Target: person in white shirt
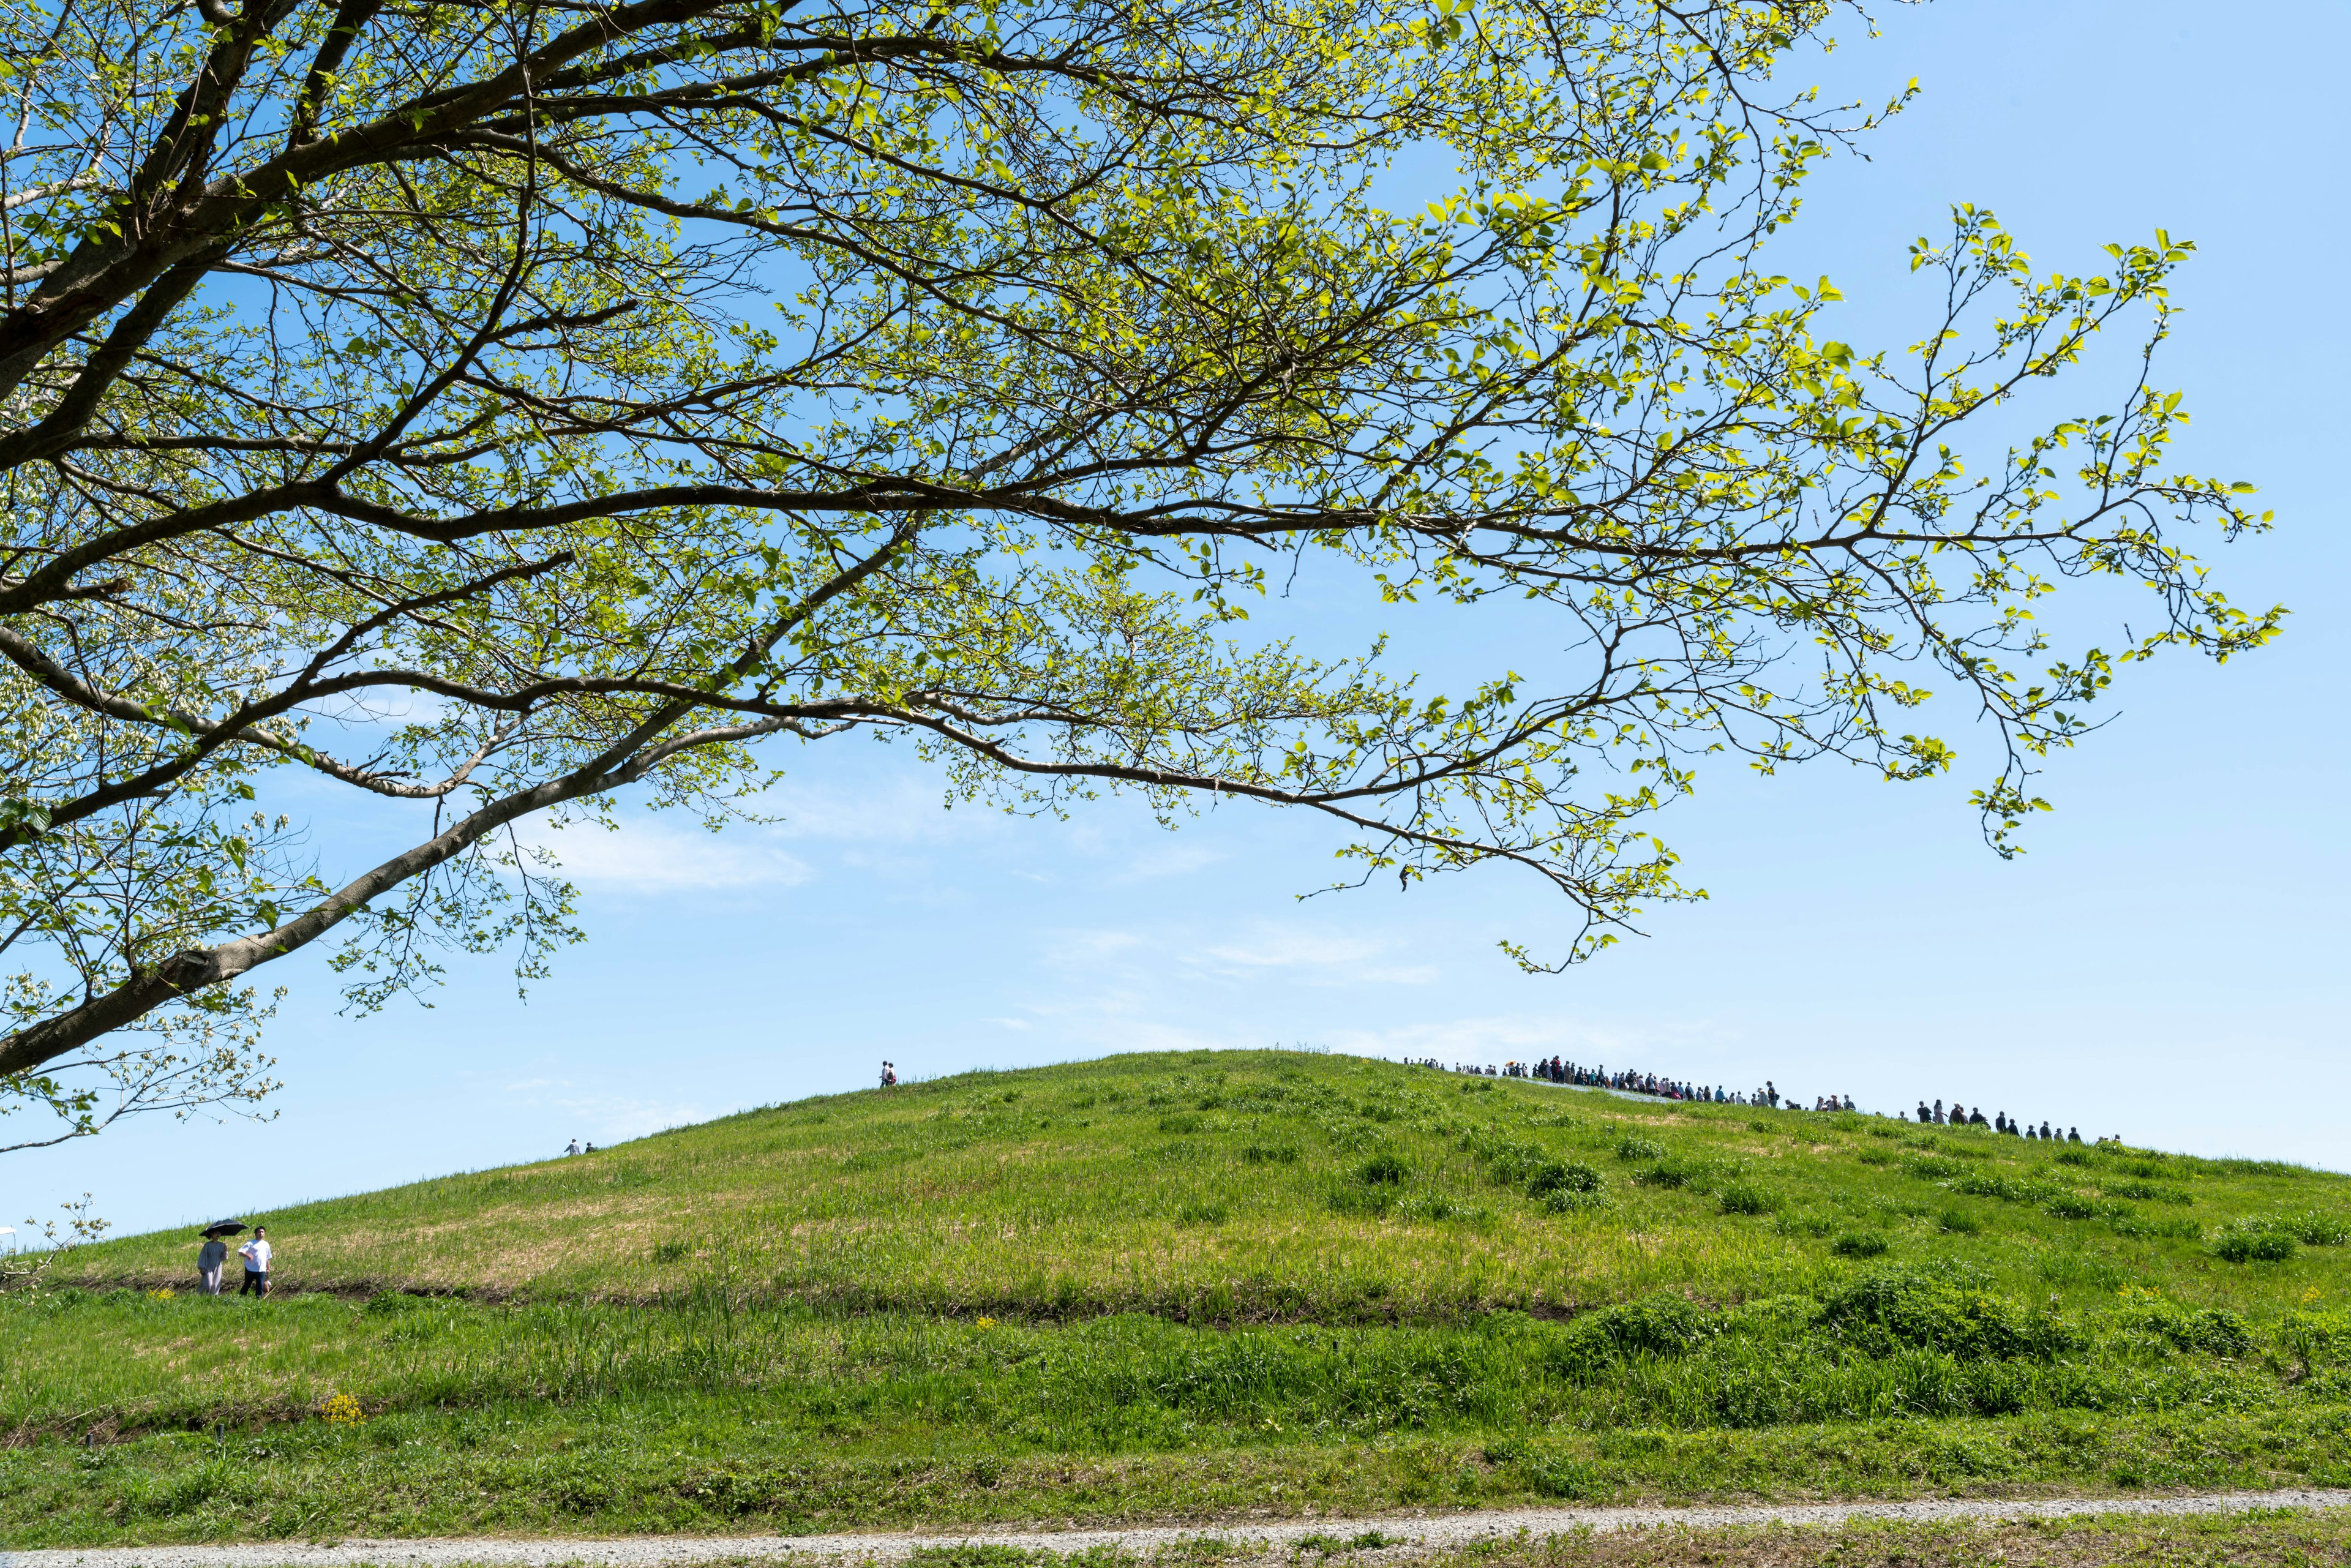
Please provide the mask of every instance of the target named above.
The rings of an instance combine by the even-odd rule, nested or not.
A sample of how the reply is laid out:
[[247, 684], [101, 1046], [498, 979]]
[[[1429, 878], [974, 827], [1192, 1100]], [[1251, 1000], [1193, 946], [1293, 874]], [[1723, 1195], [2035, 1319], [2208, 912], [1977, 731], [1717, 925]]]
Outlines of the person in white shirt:
[[571, 1139], [565, 1152], [567, 1156], [577, 1155], [581, 1153], [580, 1141], [576, 1137]]
[[221, 1291], [221, 1277], [225, 1258], [228, 1250], [225, 1241], [215, 1237], [207, 1237], [199, 1254], [199, 1294], [216, 1297]]
[[266, 1297], [272, 1249], [266, 1237], [266, 1227], [256, 1226], [252, 1239], [241, 1246], [238, 1251], [245, 1263], [245, 1277], [239, 1293]]

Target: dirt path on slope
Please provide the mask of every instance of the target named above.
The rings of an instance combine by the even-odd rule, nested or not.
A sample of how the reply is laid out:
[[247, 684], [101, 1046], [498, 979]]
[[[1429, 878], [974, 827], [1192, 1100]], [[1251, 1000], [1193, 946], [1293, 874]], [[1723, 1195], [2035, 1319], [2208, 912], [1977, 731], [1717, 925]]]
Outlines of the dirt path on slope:
[[499, 1568], [550, 1568], [573, 1563], [596, 1568], [654, 1568], [745, 1561], [903, 1562], [917, 1551], [980, 1544], [1068, 1553], [1107, 1547], [1139, 1554], [1211, 1539], [1269, 1556], [1307, 1543], [1344, 1547], [1376, 1532], [1378, 1547], [1365, 1541], [1361, 1556], [1455, 1550], [1486, 1540], [1675, 1527], [1690, 1530], [1762, 1525], [1834, 1526], [1865, 1520], [1920, 1524], [2107, 1515], [2146, 1517], [2217, 1516], [2281, 1509], [2329, 1510], [2351, 1507], [2351, 1490], [2298, 1490], [2137, 1497], [1514, 1510], [1426, 1516], [1339, 1518], [1093, 1530], [898, 1532], [787, 1537], [658, 1537], [598, 1540], [487, 1538], [43, 1550], [0, 1553], [0, 1568], [443, 1568], [477, 1564]]

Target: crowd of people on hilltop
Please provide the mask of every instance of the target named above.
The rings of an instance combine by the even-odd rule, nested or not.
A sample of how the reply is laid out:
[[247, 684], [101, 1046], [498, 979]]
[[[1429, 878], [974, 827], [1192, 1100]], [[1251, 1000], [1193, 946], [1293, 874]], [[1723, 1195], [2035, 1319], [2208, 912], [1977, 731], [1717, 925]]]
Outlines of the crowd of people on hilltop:
[[[1452, 1064], [1453, 1071], [1476, 1075], [1536, 1079], [1571, 1086], [1653, 1095], [1667, 1100], [1788, 1109], [1801, 1108], [1793, 1098], [1782, 1096], [1771, 1081], [1750, 1092], [1729, 1092], [1719, 1085], [1710, 1087], [1653, 1073], [1628, 1070], [1610, 1071], [1603, 1065], [1584, 1066], [1555, 1056], [1546, 1061], [1504, 1062], [1499, 1070], [1491, 1064]], [[1811, 1109], [1818, 1112], [1855, 1110], [1851, 1096], [1831, 1095], [1816, 1097]], [[1413, 1064], [1441, 1070], [1445, 1065], [1435, 1059], [1415, 1059]]]
[[1956, 1101], [1946, 1113], [1943, 1101], [1937, 1099], [1930, 1107], [1923, 1098], [1918, 1103], [1916, 1113], [1917, 1121], [1922, 1124], [1988, 1127], [1995, 1133], [2037, 1140], [2084, 1143], [2076, 1126], [2059, 1133], [2045, 1120], [2038, 1128], [2009, 1119], [2002, 1111], [1988, 1121], [1980, 1104], [1971, 1111]]
[[[1782, 1095], [1770, 1080], [1751, 1092], [1736, 1092], [1647, 1072], [1583, 1065], [1554, 1056], [1547, 1061], [1510, 1061], [1499, 1065], [1454, 1062], [1449, 1070], [1468, 1075], [1535, 1079], [1571, 1086], [1651, 1095], [1667, 1100], [1793, 1110], [1803, 1108], [1794, 1097]], [[2037, 1127], [2010, 1119], [2003, 1110], [1988, 1118], [1981, 1108], [1920, 1100], [1915, 1114], [1920, 1124], [1983, 1127], [1996, 1134], [2040, 1141], [2084, 1143], [2077, 1127], [2060, 1128], [2046, 1120]], [[1850, 1095], [1828, 1095], [1814, 1098], [1810, 1109], [1815, 1112], [1852, 1112], [1857, 1108]], [[1435, 1058], [1408, 1059], [1408, 1063], [1443, 1071], [1447, 1065]]]

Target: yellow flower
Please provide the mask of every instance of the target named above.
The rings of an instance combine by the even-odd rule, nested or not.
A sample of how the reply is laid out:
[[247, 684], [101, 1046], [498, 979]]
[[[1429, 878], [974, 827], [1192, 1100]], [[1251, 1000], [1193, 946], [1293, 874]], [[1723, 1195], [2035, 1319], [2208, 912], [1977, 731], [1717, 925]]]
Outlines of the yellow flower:
[[165, 1287], [149, 1292], [152, 1299], [162, 1300], [169, 1300], [173, 1299], [175, 1292], [173, 1289]]
[[983, 1330], [996, 1327], [996, 1320], [988, 1316], [982, 1316], [976, 1320], [976, 1326]]
[[330, 1424], [342, 1425], [358, 1424], [365, 1419], [361, 1406], [355, 1397], [346, 1393], [340, 1393], [329, 1397], [322, 1405], [321, 1415]]

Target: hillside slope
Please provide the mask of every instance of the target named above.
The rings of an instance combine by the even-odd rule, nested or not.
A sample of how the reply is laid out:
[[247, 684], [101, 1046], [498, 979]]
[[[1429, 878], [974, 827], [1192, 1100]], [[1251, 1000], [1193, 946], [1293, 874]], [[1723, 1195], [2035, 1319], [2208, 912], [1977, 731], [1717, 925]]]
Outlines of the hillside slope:
[[[1357, 1321], [1444, 1319], [1483, 1309], [1568, 1310], [1670, 1290], [1716, 1303], [1823, 1288], [1867, 1257], [1967, 1261], [2006, 1288], [2086, 1301], [2137, 1285], [2203, 1304], [2249, 1308], [2351, 1284], [2345, 1248], [2297, 1245], [2290, 1260], [2252, 1272], [2214, 1257], [2210, 1239], [2234, 1223], [2336, 1238], [2351, 1219], [2351, 1180], [2295, 1166], [2082, 1149], [1872, 1117], [1648, 1103], [1522, 1080], [1473, 1078], [1360, 1059], [1276, 1052], [1132, 1056], [814, 1099], [677, 1130], [587, 1155], [447, 1178], [266, 1213], [284, 1287], [641, 1300], [720, 1278], [737, 1293], [854, 1307], [1062, 1316], [1134, 1309], [1186, 1318]], [[89, 1281], [180, 1283], [192, 1273], [193, 1238], [160, 1233], [89, 1249], [75, 1266]]]
[[2292, 1166], [2055, 1146], [1864, 1117], [1675, 1105], [1339, 1058], [1267, 1053], [1125, 1058], [796, 1103], [597, 1153], [269, 1213], [287, 1291], [265, 1301], [189, 1296], [190, 1237], [135, 1237], [75, 1257], [84, 1287], [0, 1295], [0, 1541], [19, 1547], [245, 1537], [766, 1531], [1024, 1521], [1134, 1521], [1487, 1506], [1552, 1498], [1704, 1500], [2351, 1484], [2351, 1324], [2344, 1245], [2351, 1182]]

